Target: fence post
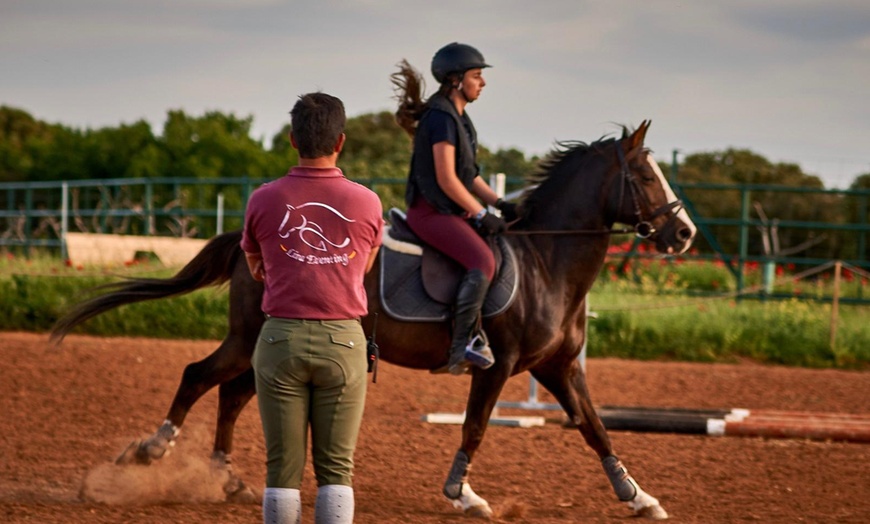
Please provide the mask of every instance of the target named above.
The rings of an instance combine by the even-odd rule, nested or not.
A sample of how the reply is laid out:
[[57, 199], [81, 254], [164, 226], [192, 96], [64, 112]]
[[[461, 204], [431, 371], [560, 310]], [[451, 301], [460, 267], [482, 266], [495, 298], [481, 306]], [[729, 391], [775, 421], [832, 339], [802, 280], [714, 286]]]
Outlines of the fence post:
[[154, 212], [154, 205], [153, 201], [154, 197], [153, 181], [147, 180], [145, 187], [145, 200], [144, 204], [145, 208], [145, 225], [144, 223], [145, 234], [149, 236], [155, 234], [156, 228]]
[[748, 257], [749, 211], [750, 191], [743, 186], [741, 189], [741, 213], [739, 243], [739, 253], [738, 260], [739, 266], [737, 269], [737, 289], [738, 293], [742, 292], [745, 285], [744, 276], [744, 263]]
[[65, 262], [68, 258], [67, 246], [66, 241], [67, 240], [69, 212], [69, 185], [67, 181], [63, 181], [61, 188], [62, 193], [61, 198], [61, 236], [60, 240], [61, 248], [61, 260]]
[[31, 238], [31, 218], [33, 214], [33, 190], [30, 186], [25, 189], [25, 211], [23, 232], [25, 251], [29, 257], [31, 254], [32, 243]]
[[842, 261], [835, 261], [834, 270], [834, 288], [833, 292], [831, 316], [830, 335], [830, 348], [833, 353], [835, 349], [838, 321], [838, 315]]
[[[868, 196], [861, 196], [858, 201], [858, 223], [863, 226], [867, 226], [868, 204]], [[857, 260], [862, 262], [866, 260], [866, 228], [859, 231], [858, 242], [858, 247]]]
[[216, 234], [219, 235], [223, 233], [224, 217], [224, 196], [222, 192], [217, 195], [216, 226]]

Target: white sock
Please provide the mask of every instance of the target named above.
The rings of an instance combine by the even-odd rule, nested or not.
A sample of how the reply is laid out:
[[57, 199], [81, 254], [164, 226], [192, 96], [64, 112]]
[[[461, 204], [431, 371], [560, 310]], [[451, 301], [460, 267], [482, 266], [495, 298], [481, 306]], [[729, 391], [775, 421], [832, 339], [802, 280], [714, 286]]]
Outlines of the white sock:
[[264, 524], [299, 524], [301, 521], [301, 498], [299, 489], [285, 488], [273, 488], [267, 487], [264, 492], [263, 497], [263, 520]]
[[315, 507], [315, 524], [352, 524], [354, 516], [354, 493], [352, 487], [343, 485], [326, 485], [319, 487]]

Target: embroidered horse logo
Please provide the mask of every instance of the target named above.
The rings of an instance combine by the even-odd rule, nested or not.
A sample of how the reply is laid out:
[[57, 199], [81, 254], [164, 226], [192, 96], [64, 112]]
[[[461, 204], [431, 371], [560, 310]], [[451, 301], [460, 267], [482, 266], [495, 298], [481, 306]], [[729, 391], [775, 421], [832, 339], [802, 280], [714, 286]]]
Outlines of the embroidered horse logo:
[[311, 221], [298, 210], [308, 207], [322, 208], [336, 217], [346, 222], [351, 223], [356, 221], [346, 217], [333, 207], [317, 202], [309, 202], [298, 206], [286, 205], [287, 209], [278, 230], [279, 237], [286, 239], [292, 234], [298, 232], [299, 239], [305, 244], [313, 249], [320, 251], [327, 251], [327, 245], [337, 248], [342, 248], [350, 244], [350, 237], [345, 237], [341, 242], [334, 242], [325, 236], [323, 228], [318, 223]]

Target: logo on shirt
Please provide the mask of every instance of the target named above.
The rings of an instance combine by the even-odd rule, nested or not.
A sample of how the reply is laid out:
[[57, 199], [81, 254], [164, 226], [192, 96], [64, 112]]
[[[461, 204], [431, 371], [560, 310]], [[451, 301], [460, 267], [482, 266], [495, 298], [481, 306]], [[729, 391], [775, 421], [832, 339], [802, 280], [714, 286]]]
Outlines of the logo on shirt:
[[313, 216], [322, 221], [340, 220], [349, 223], [355, 222], [331, 206], [317, 202], [308, 202], [297, 206], [287, 204], [285, 213], [278, 230], [279, 238], [287, 239], [294, 235], [305, 245], [314, 250], [323, 253], [323, 255], [305, 255], [294, 249], [289, 249], [281, 243], [281, 247], [288, 256], [298, 261], [310, 264], [337, 264], [347, 265], [348, 261], [356, 255], [355, 251], [349, 254], [341, 254], [337, 253], [326, 255], [327, 252], [333, 249], [339, 250], [349, 245], [351, 239], [346, 235], [342, 238], [330, 238], [329, 231], [307, 216]]

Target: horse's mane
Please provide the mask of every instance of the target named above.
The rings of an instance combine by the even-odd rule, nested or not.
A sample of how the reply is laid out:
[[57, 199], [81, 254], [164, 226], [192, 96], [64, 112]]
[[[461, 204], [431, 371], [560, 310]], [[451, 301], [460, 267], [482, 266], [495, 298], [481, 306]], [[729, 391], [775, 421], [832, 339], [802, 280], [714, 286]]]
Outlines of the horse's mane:
[[[520, 199], [521, 205], [525, 211], [530, 211], [540, 205], [546, 205], [549, 201], [545, 194], [549, 191], [549, 181], [560, 183], [557, 179], [568, 174], [575, 174], [581, 171], [580, 167], [592, 156], [601, 152], [607, 147], [616, 142], [615, 138], [605, 136], [591, 143], [587, 143], [580, 141], [560, 141], [556, 143], [553, 149], [538, 162], [534, 170], [525, 177], [525, 189]], [[628, 129], [622, 125], [624, 136]]]

